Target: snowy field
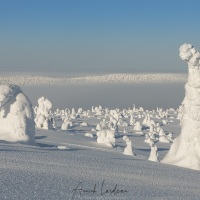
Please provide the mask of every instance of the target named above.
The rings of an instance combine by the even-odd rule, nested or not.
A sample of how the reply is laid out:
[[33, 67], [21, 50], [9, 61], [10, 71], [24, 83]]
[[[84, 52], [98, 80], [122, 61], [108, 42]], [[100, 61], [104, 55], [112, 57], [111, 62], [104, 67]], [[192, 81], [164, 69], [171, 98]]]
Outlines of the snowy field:
[[[20, 85], [23, 91], [29, 98], [35, 107], [39, 97], [44, 96], [52, 102], [53, 106], [52, 111], [55, 117], [56, 129], [52, 130], [36, 129], [36, 145], [29, 145], [0, 141], [0, 148], [1, 162], [0, 199], [34, 199], [45, 199], [49, 200], [64, 199], [95, 199], [129, 200], [180, 199], [199, 199], [199, 193], [200, 187], [199, 183], [200, 175], [199, 171], [164, 164], [148, 160], [151, 150], [150, 145], [145, 140], [151, 128], [144, 122], [145, 114], [149, 113], [149, 117], [156, 123], [163, 131], [154, 134], [160, 137], [169, 138], [171, 133], [173, 139], [180, 134], [180, 123], [178, 119], [176, 110], [184, 99], [184, 86], [187, 79], [186, 74], [107, 74], [99, 76], [93, 75], [58, 77], [54, 76], [22, 75], [11, 76], [2, 74], [0, 78], [1, 83], [12, 83]], [[97, 125], [105, 119], [106, 108], [111, 109], [119, 108], [120, 116], [119, 120], [118, 133], [115, 137], [115, 145], [113, 146], [102, 143], [97, 143]], [[71, 118], [72, 125], [66, 130], [61, 130], [62, 124], [61, 110], [66, 108], [75, 108], [75, 117]], [[172, 143], [158, 140], [156, 144], [158, 148], [159, 161], [165, 156]], [[131, 140], [135, 156], [125, 155], [123, 153], [127, 143], [122, 139], [127, 135]], [[134, 122], [140, 122], [141, 126], [139, 133], [130, 122], [132, 113]], [[78, 115], [78, 108], [84, 109]], [[135, 103], [136, 109], [132, 108]], [[56, 112], [57, 107], [60, 110]]]

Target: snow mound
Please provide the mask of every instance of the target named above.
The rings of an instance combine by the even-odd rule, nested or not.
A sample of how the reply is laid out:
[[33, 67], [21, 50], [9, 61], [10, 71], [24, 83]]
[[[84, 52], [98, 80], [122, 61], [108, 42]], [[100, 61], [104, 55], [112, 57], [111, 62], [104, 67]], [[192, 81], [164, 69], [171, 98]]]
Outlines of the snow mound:
[[26, 96], [22, 91], [20, 87], [16, 85], [9, 84], [7, 85], [0, 85], [0, 140], [4, 140], [12, 142], [17, 142], [34, 143], [35, 128], [34, 117], [34, 113], [32, 108], [32, 104]]
[[90, 137], [93, 138], [93, 134], [91, 133], [86, 133], [84, 134], [86, 137]]
[[126, 84], [137, 83], [148, 83], [153, 82], [151, 83], [174, 82], [185, 82], [187, 77], [186, 74], [180, 74], [166, 73], [164, 74], [160, 73], [152, 74], [154, 73], [142, 74], [138, 73], [132, 74], [128, 73], [130, 74], [117, 74], [95, 75], [84, 76], [66, 77], [53, 77], [30, 75], [7, 76], [0, 77], [0, 82], [3, 83], [11, 83], [19, 85], [58, 85], [63, 86], [73, 84], [94, 84], [109, 83], [113, 84], [122, 83]]

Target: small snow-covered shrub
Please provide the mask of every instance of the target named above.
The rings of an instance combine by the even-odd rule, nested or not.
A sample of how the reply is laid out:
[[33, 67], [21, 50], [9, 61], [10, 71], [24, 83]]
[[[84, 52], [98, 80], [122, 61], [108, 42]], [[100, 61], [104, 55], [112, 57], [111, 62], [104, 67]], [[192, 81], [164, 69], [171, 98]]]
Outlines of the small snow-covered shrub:
[[82, 114], [83, 110], [82, 108], [79, 108], [77, 112], [78, 114]]
[[171, 142], [168, 138], [166, 134], [164, 132], [162, 128], [161, 128], [159, 132], [159, 142], [166, 143], [170, 143]]
[[123, 139], [126, 143], [126, 148], [124, 150], [123, 154], [128, 155], [134, 156], [133, 155], [135, 156], [136, 155], [133, 150], [132, 143], [128, 136], [123, 136]]
[[98, 131], [102, 129], [102, 128], [100, 124], [99, 122], [96, 126], [96, 130]]
[[86, 133], [84, 134], [86, 137], [90, 137], [93, 138], [93, 134], [91, 133]]
[[133, 129], [136, 133], [139, 133], [143, 134], [142, 131], [142, 124], [141, 126], [140, 122], [135, 122]]
[[51, 129], [55, 129], [56, 127], [55, 120], [53, 115], [51, 111], [52, 105], [51, 101], [50, 101], [44, 97], [42, 97], [38, 99], [38, 106], [36, 110], [36, 114], [35, 121], [37, 127], [40, 128], [47, 129], [47, 130]]
[[97, 143], [102, 143], [107, 145], [111, 147], [114, 147], [115, 145], [115, 131], [107, 129], [103, 129], [101, 130], [96, 133], [97, 137]]
[[154, 124], [153, 120], [152, 122], [149, 114], [150, 113], [147, 113], [142, 123], [143, 125], [147, 126], [151, 126], [153, 122], [153, 124]]
[[157, 151], [157, 147], [153, 141], [150, 141], [149, 144], [151, 148], [150, 156], [149, 156], [148, 160], [156, 162], [160, 161], [158, 160], [158, 156], [159, 156]]
[[135, 121], [135, 118], [134, 120], [133, 116], [132, 114], [130, 120], [129, 125], [134, 125]]
[[80, 126], [85, 127], [89, 126], [88, 125], [88, 123], [86, 122], [82, 122], [80, 125]]
[[73, 124], [67, 117], [66, 120], [65, 118], [61, 126], [61, 130], [67, 130], [74, 125]]

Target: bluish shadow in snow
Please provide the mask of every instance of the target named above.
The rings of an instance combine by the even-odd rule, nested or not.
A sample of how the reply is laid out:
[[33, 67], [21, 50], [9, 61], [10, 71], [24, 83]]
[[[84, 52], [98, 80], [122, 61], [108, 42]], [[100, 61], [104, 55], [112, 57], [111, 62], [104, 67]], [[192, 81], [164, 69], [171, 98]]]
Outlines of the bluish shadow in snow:
[[47, 137], [48, 136], [35, 136], [35, 139], [43, 139]]
[[[158, 148], [158, 151], [168, 151], [170, 149], [168, 148]], [[150, 147], [149, 149], [136, 149], [140, 151], [150, 152], [151, 151]]]

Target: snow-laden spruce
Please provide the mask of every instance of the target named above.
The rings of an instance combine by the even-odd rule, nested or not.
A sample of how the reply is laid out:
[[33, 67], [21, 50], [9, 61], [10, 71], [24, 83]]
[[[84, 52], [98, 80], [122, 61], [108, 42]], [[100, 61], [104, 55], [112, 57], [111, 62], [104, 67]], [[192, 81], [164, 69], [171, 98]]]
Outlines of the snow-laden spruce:
[[51, 111], [52, 107], [52, 102], [44, 97], [40, 97], [38, 100], [38, 107], [35, 107], [35, 111], [36, 115], [35, 120], [36, 125], [38, 128], [49, 129], [55, 129], [56, 127], [55, 121]]
[[159, 160], [158, 161], [158, 156], [159, 156], [157, 151], [157, 147], [154, 141], [151, 140], [149, 143], [149, 144], [151, 148], [151, 150], [150, 155], [148, 159], [150, 161], [158, 162]]
[[123, 139], [126, 143], [126, 148], [124, 150], [123, 154], [125, 155], [136, 156], [135, 152], [133, 150], [132, 143], [129, 137], [127, 136], [123, 136]]
[[34, 142], [35, 131], [34, 114], [31, 102], [30, 101], [26, 95], [24, 94], [19, 86], [10, 84], [5, 84], [7, 85], [0, 85], [0, 140], [4, 140], [12, 142], [23, 142], [31, 144], [35, 143]]
[[185, 97], [183, 101], [179, 110], [179, 117], [181, 121], [181, 134], [174, 140], [172, 145], [168, 153], [162, 161], [164, 163], [185, 167], [193, 169], [200, 170], [200, 53], [190, 44], [183, 44], [180, 48], [180, 55], [181, 59], [187, 62], [188, 66], [188, 80], [185, 86]]

